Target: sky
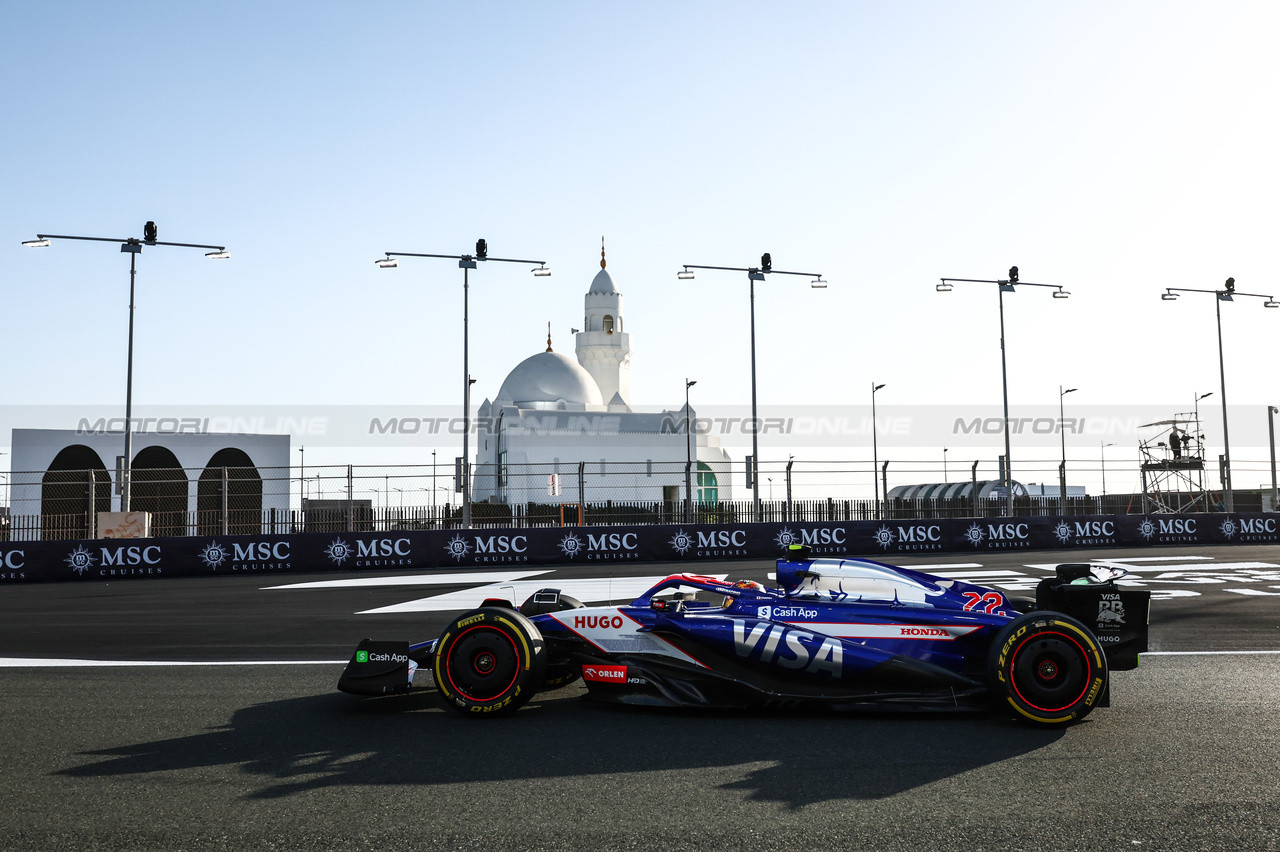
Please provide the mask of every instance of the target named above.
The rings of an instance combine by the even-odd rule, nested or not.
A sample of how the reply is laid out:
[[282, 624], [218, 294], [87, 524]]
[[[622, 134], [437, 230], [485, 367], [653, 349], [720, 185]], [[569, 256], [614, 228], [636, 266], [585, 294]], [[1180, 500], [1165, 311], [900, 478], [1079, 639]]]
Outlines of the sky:
[[[752, 266], [766, 250], [778, 269], [821, 273], [831, 286], [810, 290], [805, 279], [774, 276], [757, 289], [757, 369], [761, 404], [865, 406], [874, 380], [882, 407], [999, 406], [1001, 395], [997, 288], [969, 283], [938, 294], [939, 277], [998, 278], [1018, 264], [1023, 280], [1064, 285], [1070, 300], [1024, 286], [1005, 300], [1011, 404], [1056, 407], [1059, 386], [1078, 387], [1070, 403], [1115, 412], [1134, 405], [1188, 411], [1194, 394], [1219, 388], [1213, 297], [1158, 298], [1166, 286], [1216, 289], [1230, 275], [1244, 292], [1280, 294], [1276, 255], [1280, 70], [1274, 60], [1280, 7], [1271, 2], [1108, 1], [1061, 4], [1012, 2], [372, 3], [52, 3], [9, 16], [0, 38], [7, 132], [0, 134], [0, 216], [1, 406], [124, 405], [129, 262], [111, 243], [58, 242], [40, 251], [19, 246], [37, 233], [131, 237], [154, 219], [162, 240], [227, 245], [231, 260], [206, 261], [198, 250], [150, 247], [139, 257], [134, 405], [456, 405], [460, 402], [462, 282], [454, 263], [422, 260], [384, 271], [373, 264], [385, 250], [461, 254], [485, 237], [492, 255], [546, 260], [555, 274], [536, 279], [521, 265], [487, 264], [471, 278], [470, 321], [475, 403], [492, 396], [515, 363], [544, 348], [548, 321], [558, 351], [569, 352], [603, 237], [633, 338], [632, 398], [638, 408], [679, 407], [686, 377], [698, 380], [696, 405], [747, 405], [751, 395], [746, 276], [711, 272], [680, 282], [681, 264]], [[1280, 312], [1243, 298], [1222, 307], [1231, 414], [1257, 419], [1280, 398], [1274, 376]]]

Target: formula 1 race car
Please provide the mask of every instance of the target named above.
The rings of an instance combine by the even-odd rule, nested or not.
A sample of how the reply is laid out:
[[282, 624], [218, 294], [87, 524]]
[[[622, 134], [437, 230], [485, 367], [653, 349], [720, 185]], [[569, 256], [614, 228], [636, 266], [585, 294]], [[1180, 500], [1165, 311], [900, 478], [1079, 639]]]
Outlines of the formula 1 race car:
[[493, 599], [453, 620], [438, 639], [423, 643], [362, 640], [339, 680], [338, 689], [363, 696], [408, 692], [419, 666], [430, 670], [443, 705], [468, 716], [512, 713], [539, 691], [560, 687], [582, 677], [589, 699], [635, 705], [720, 708], [783, 708], [819, 706], [837, 709], [944, 711], [1003, 708], [1032, 723], [1055, 726], [1079, 720], [1096, 707], [1110, 705], [1109, 671], [1135, 669], [1147, 644], [1150, 592], [1119, 589], [1114, 581], [1127, 572], [1102, 564], [1064, 564], [1038, 586], [1035, 600], [1011, 600], [998, 590], [862, 559], [810, 558], [807, 549], [799, 546], [777, 564], [777, 589], [752, 581], [731, 582], [687, 573], [665, 578], [627, 606], [588, 607], [555, 589], [541, 589], [517, 608], [512, 601]]

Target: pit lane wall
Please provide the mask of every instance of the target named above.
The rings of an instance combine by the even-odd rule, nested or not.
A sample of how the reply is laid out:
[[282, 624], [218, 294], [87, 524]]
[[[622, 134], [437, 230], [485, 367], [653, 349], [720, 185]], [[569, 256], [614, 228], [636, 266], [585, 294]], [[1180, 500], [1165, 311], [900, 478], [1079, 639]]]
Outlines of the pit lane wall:
[[960, 554], [1015, 550], [1065, 550], [1123, 546], [1280, 543], [1280, 515], [1269, 513], [1083, 516], [809, 523], [572, 527], [503, 529], [324, 533], [40, 542], [0, 542], [0, 586], [8, 583], [341, 571], [383, 571], [604, 562], [682, 562], [678, 570], [698, 572], [700, 563], [724, 559], [777, 558], [792, 544], [807, 544], [815, 556], [850, 555], [891, 560], [896, 555]]

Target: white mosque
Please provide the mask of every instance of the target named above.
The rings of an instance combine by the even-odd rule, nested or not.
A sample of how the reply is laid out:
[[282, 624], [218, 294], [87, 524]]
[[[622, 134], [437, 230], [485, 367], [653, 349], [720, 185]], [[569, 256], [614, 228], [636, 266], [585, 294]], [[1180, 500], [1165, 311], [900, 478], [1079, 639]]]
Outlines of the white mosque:
[[575, 334], [575, 359], [554, 351], [549, 333], [546, 350], [523, 360], [509, 373], [494, 398], [480, 405], [473, 500], [505, 503], [650, 502], [685, 500], [686, 454], [695, 464], [693, 499], [701, 505], [730, 499], [730, 459], [715, 437], [694, 434], [687, 448], [686, 426], [697, 414], [684, 408], [656, 413], [633, 412], [630, 399], [631, 337], [625, 328], [622, 296], [608, 270], [602, 246], [600, 268], [586, 293], [583, 328]]

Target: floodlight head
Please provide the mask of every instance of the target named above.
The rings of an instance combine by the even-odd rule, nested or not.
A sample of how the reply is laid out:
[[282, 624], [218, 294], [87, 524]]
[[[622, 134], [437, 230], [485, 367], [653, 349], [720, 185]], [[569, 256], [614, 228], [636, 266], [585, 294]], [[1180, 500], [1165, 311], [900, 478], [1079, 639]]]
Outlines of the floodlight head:
[[770, 273], [772, 265], [771, 254], [766, 252], [761, 257], [761, 271]]
[[691, 280], [695, 278], [695, 274], [693, 271], [686, 268], [679, 272], [677, 277], [681, 280]]
[[1012, 266], [1009, 270], [1009, 284], [1016, 285], [1019, 279], [1019, 271], [1017, 266]]
[[1234, 292], [1235, 286], [1235, 282], [1233, 277], [1229, 277], [1225, 283], [1225, 287], [1228, 292]]
[[211, 259], [230, 259], [230, 252], [224, 249], [220, 249], [215, 251], [206, 252], [205, 257]]
[[1171, 292], [1167, 292], [1161, 296], [1162, 300], [1169, 301], [1174, 301], [1178, 299], [1178, 294]]
[[144, 241], [149, 245], [154, 245], [158, 238], [158, 230], [156, 224], [152, 221], [147, 221], [144, 227]]
[[691, 387], [697, 384], [697, 380], [687, 380], [686, 383], [686, 388]]
[[1069, 388], [1071, 389], [1066, 389], [1062, 391], [1062, 395], [1065, 396], [1065, 395], [1075, 391], [1079, 389], [1075, 388]]
[[1280, 307], [1280, 301], [1275, 300], [1274, 297], [1270, 297], [1267, 301], [1264, 302], [1264, 307], [1269, 308], [1275, 308]]
[[818, 278], [811, 281], [811, 288], [818, 289], [824, 289], [828, 287], [828, 282], [822, 278]]
[[1052, 296], [1056, 299], [1064, 299], [1069, 298], [1070, 294], [1069, 292], [1062, 289], [1058, 289], [1053, 292]]
[[476, 243], [476, 258], [482, 260], [487, 259], [487, 254], [488, 248], [486, 240], [480, 238]]
[[873, 393], [886, 386], [885, 382], [880, 384], [873, 384]]
[[551, 276], [551, 269], [545, 265], [532, 269], [534, 276], [539, 277]]
[[389, 256], [375, 261], [376, 265], [381, 268], [396, 268], [398, 265], [398, 259]]
[[944, 280], [940, 284], [936, 285], [936, 290], [939, 292], [951, 292], [954, 286]]
[[50, 245], [50, 240], [46, 239], [37, 239], [35, 240], [23, 241], [22, 245], [26, 247], [46, 247]]

